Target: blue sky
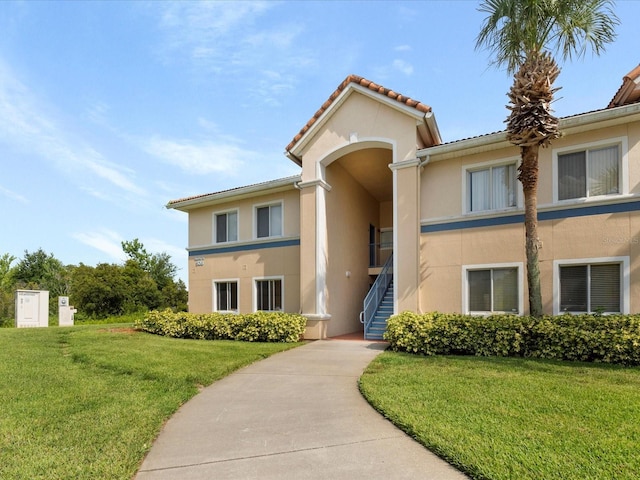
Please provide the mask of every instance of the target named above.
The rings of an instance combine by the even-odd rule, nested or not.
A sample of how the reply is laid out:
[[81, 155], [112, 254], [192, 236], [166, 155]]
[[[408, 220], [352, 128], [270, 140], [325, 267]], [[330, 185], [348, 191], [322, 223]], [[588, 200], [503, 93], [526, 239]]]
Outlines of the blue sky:
[[[296, 174], [299, 169], [282, 154], [286, 145], [348, 74], [359, 75], [432, 106], [445, 142], [503, 129], [510, 76], [488, 65], [488, 52], [474, 50], [475, 39], [483, 18], [476, 1], [396, 2], [160, 2], [35, 2], [0, 1], [0, 252], [17, 256], [42, 248], [66, 264], [122, 262], [121, 241], [139, 238], [151, 252], [168, 252], [181, 269], [180, 277], [186, 280], [187, 214], [165, 209], [167, 201]], [[615, 7], [621, 21], [616, 42], [600, 57], [588, 56], [565, 65], [555, 86], [562, 86], [554, 109], [559, 117], [604, 108], [622, 83], [622, 77], [639, 63], [640, 40], [634, 27], [640, 17], [640, 1], [621, 0]]]

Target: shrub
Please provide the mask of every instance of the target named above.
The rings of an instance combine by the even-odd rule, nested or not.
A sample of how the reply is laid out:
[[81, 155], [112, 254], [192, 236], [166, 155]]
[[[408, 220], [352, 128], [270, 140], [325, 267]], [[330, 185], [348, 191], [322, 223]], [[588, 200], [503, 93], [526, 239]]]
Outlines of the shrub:
[[182, 312], [174, 312], [168, 309], [163, 311], [151, 311], [142, 319], [135, 322], [136, 328], [155, 334], [179, 338], [218, 340], [233, 340], [257, 342], [297, 342], [301, 338], [306, 326], [306, 320], [302, 315], [276, 312], [258, 312], [250, 314], [215, 313], [205, 314], [197, 314]]
[[506, 314], [486, 316], [475, 316], [434, 312], [420, 315], [408, 311], [389, 318], [385, 335], [393, 350], [428, 355], [445, 354], [491, 356], [514, 356], [579, 361], [602, 362], [630, 365], [640, 365], [640, 315], [609, 315], [605, 316], [588, 314], [578, 315], [545, 316], [539, 319], [531, 317]]

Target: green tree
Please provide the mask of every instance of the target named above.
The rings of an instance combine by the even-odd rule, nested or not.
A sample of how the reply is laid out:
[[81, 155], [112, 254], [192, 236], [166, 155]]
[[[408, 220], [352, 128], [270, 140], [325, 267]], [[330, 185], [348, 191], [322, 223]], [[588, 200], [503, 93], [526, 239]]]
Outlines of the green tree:
[[174, 309], [177, 311], [186, 311], [188, 308], [188, 292], [186, 286], [182, 280], [178, 278], [178, 280], [167, 285], [161, 292], [162, 297], [161, 300], [161, 305], [164, 307], [169, 307]]
[[125, 313], [131, 313], [142, 310], [156, 309], [161, 306], [162, 295], [156, 283], [148, 272], [141, 269], [138, 263], [134, 260], [130, 260], [125, 263], [122, 273], [127, 285], [127, 295], [124, 306]]
[[26, 250], [24, 256], [13, 269], [12, 278], [19, 287], [35, 288], [50, 291], [50, 297], [55, 297], [68, 294], [69, 288], [69, 279], [68, 270], [61, 261], [55, 258], [53, 254], [48, 254], [41, 249], [31, 253]]
[[16, 259], [16, 257], [8, 253], [4, 253], [0, 258], [0, 289], [4, 290], [11, 289], [13, 282], [13, 270], [14, 270], [11, 266]]
[[177, 270], [177, 268], [171, 261], [170, 255], [164, 252], [155, 254], [151, 254], [145, 249], [143, 244], [136, 238], [131, 241], [124, 241], [121, 243], [124, 253], [128, 256], [130, 260], [136, 261], [145, 272], [149, 273], [158, 286], [158, 289], [162, 290], [168, 285], [173, 283]]
[[541, 244], [538, 234], [537, 195], [539, 166], [538, 161], [539, 148], [547, 146], [560, 135], [558, 120], [552, 113], [551, 104], [557, 89], [552, 86], [561, 71], [553, 55], [558, 56], [564, 61], [584, 56], [588, 46], [597, 56], [604, 51], [604, 46], [615, 39], [615, 28], [620, 22], [612, 10], [613, 2], [606, 0], [485, 0], [478, 9], [487, 15], [476, 41], [476, 48], [487, 48], [494, 56], [493, 63], [499, 67], [506, 67], [507, 73], [514, 75], [514, 81], [509, 93], [509, 115], [507, 119], [507, 139], [520, 148], [521, 162], [518, 168], [518, 178], [522, 185], [525, 203], [526, 251], [530, 314], [537, 317], [542, 316], [542, 305], [539, 274], [538, 255]]
[[125, 303], [127, 299], [129, 285], [123, 274], [123, 266], [103, 263], [93, 267], [81, 264], [73, 269], [71, 288], [71, 301], [81, 314], [85, 314], [91, 317], [103, 318], [112, 315], [120, 315], [125, 313]]
[[[142, 243], [136, 238], [130, 241], [121, 242], [124, 253], [129, 257], [127, 263], [131, 269], [131, 262], [135, 262], [144, 272], [146, 272], [155, 283], [160, 294], [158, 302], [158, 306], [162, 308], [170, 307], [176, 310], [186, 310], [188, 294], [185, 284], [181, 280], [175, 281], [177, 267], [172, 263], [170, 255], [165, 252], [152, 254], [147, 251]], [[157, 308], [151, 305], [155, 303], [155, 296], [145, 290], [145, 294], [149, 308]]]
[[15, 256], [5, 253], [0, 258], [0, 327], [10, 325], [15, 313], [14, 303], [13, 284], [14, 284], [12, 263], [16, 260]]

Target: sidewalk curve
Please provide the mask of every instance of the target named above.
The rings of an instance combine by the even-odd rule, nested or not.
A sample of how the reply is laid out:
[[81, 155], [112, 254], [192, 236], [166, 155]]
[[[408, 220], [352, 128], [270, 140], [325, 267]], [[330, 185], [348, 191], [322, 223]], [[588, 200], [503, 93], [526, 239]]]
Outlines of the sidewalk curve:
[[417, 443], [376, 412], [359, 393], [357, 382], [365, 367], [386, 347], [385, 343], [334, 339], [315, 342], [275, 355], [244, 368], [209, 386], [182, 407], [167, 423], [152, 447], [136, 476], [136, 480], [257, 479], [328, 479], [332, 480], [379, 479], [459, 480], [467, 477]]

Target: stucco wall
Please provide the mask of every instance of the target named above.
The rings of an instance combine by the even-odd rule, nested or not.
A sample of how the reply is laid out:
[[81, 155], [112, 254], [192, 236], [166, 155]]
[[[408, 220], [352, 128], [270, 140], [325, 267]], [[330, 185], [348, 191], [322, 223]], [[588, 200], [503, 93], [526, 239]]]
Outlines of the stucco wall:
[[[283, 284], [284, 310], [288, 312], [300, 312], [300, 251], [299, 242], [300, 222], [299, 191], [292, 186], [285, 190], [207, 206], [189, 211], [189, 311], [198, 313], [211, 312], [213, 308], [213, 282], [223, 280], [238, 281], [238, 308], [241, 313], [247, 313], [255, 310], [254, 297], [254, 280], [264, 278], [282, 278]], [[257, 239], [255, 231], [255, 207], [282, 201], [283, 215], [283, 236]], [[238, 211], [238, 242], [213, 243], [213, 226], [215, 213]], [[289, 242], [288, 246], [272, 246], [273, 242]], [[216, 253], [220, 249], [225, 249], [224, 253]]]
[[268, 277], [282, 278], [283, 284], [284, 311], [298, 313], [300, 308], [299, 246], [261, 249], [233, 254], [204, 255], [199, 257], [203, 265], [197, 267], [194, 256], [189, 258], [189, 311], [196, 313], [205, 313], [213, 311], [213, 280], [225, 280], [238, 281], [238, 307], [240, 313], [249, 313], [255, 311], [254, 304], [254, 280]]
[[[489, 265], [507, 263], [520, 263], [523, 267], [527, 264], [524, 249], [524, 225], [515, 224], [423, 234], [421, 240], [421, 268], [420, 303], [422, 311], [463, 312], [463, 265]], [[539, 253], [539, 261], [544, 312], [552, 313], [554, 288], [553, 277], [554, 260], [589, 259], [619, 257], [629, 257], [631, 279], [630, 312], [640, 312], [640, 212], [627, 212], [614, 214], [594, 215], [539, 222], [539, 233], [543, 246]], [[524, 313], [528, 312], [526, 273], [523, 269]]]
[[[303, 182], [317, 179], [316, 163], [327, 158], [334, 151], [365, 139], [384, 139], [392, 141], [396, 150], [394, 161], [398, 161], [415, 158], [417, 140], [416, 135], [416, 119], [405, 114], [382, 103], [360, 93], [353, 92], [309, 141], [305, 148], [303, 156], [303, 169], [302, 176]], [[337, 155], [343, 156], [345, 152]], [[334, 159], [329, 158], [329, 162]]]
[[254, 211], [256, 206], [282, 201], [283, 207], [283, 237], [298, 236], [300, 232], [300, 210], [299, 191], [290, 186], [288, 190], [217, 204], [195, 209], [189, 211], [189, 248], [208, 246], [214, 246], [213, 237], [213, 217], [217, 213], [238, 210], [238, 241], [251, 241], [255, 239], [255, 215]]
[[359, 320], [359, 314], [362, 310], [363, 301], [369, 288], [368, 266], [369, 262], [369, 225], [376, 225], [380, 215], [379, 203], [352, 177], [339, 164], [335, 163], [328, 167], [326, 173], [328, 181], [332, 187], [326, 198], [328, 217], [327, 227], [328, 243], [327, 286], [327, 305], [331, 320], [328, 325], [327, 335], [334, 336], [363, 330]]
[[[407, 106], [389, 105], [359, 92], [354, 91], [333, 108], [325, 118], [319, 119], [310, 132], [298, 144], [296, 153], [302, 160], [302, 195], [301, 202], [303, 228], [301, 232], [303, 312], [311, 319], [313, 334], [308, 327], [308, 333], [319, 337], [349, 332], [359, 328], [358, 315], [362, 308], [361, 304], [369, 285], [368, 264], [369, 223], [380, 227], [380, 221], [394, 222], [393, 203], [389, 202], [381, 209], [378, 202], [360, 196], [361, 187], [356, 180], [351, 187], [346, 188], [347, 180], [334, 164], [336, 160], [345, 159], [353, 152], [369, 149], [382, 149], [390, 151], [390, 163], [415, 160], [417, 144], [417, 123], [419, 114], [402, 110]], [[416, 199], [416, 167], [412, 174], [400, 173], [411, 185], [411, 175], [415, 186], [407, 192], [404, 179], [398, 192], [399, 203], [410, 202], [412, 213], [401, 220], [410, 224], [408, 229], [414, 233], [407, 246], [405, 236], [401, 240], [396, 255], [397, 263], [417, 270], [419, 220]], [[412, 274], [410, 284], [399, 290], [410, 303], [417, 305], [417, 274]], [[363, 239], [346, 243], [341, 236], [357, 230]], [[370, 201], [377, 206], [371, 214], [363, 205]], [[357, 265], [346, 269], [345, 265], [361, 257]], [[352, 273], [347, 282], [346, 270]], [[406, 225], [402, 222], [400, 228], [406, 230]], [[337, 233], [340, 227], [345, 231]]]
[[[466, 196], [465, 187], [465, 172], [467, 168], [498, 162], [505, 162], [519, 159], [519, 150], [511, 146], [471, 155], [463, 155], [440, 161], [434, 161], [426, 165], [421, 173], [420, 214], [423, 222], [452, 219], [469, 215], [467, 205], [463, 205], [463, 200]], [[640, 121], [634, 123], [599, 129], [572, 135], [566, 135], [554, 141], [550, 147], [540, 149], [539, 161], [540, 169], [539, 175], [538, 202], [540, 208], [554, 207], [553, 184], [553, 165], [554, 151], [574, 146], [588, 145], [613, 139], [625, 138], [629, 149], [627, 162], [629, 194], [640, 194]], [[519, 194], [519, 207], [523, 205], [521, 192]], [[522, 188], [518, 182], [519, 193]]]
[[[557, 295], [558, 285], [554, 284], [554, 260], [628, 258], [630, 267], [629, 312], [640, 312], [640, 214], [634, 205], [640, 200], [640, 121], [630, 124], [608, 127], [563, 137], [555, 141], [551, 147], [540, 151], [540, 175], [538, 203], [541, 214], [539, 234], [542, 245], [539, 256], [544, 311], [552, 314], [554, 309], [554, 291]], [[524, 226], [521, 221], [510, 222], [503, 219], [522, 213], [522, 193], [519, 193], [518, 208], [499, 212], [467, 213], [463, 200], [465, 196], [465, 167], [518, 157], [518, 152], [513, 146], [486, 152], [438, 161], [426, 165], [421, 176], [421, 218], [424, 229], [420, 244], [420, 309], [459, 312], [464, 310], [464, 278], [463, 267], [469, 265], [522, 264], [524, 312], [528, 312]], [[559, 202], [554, 200], [554, 152], [576, 146], [595, 145], [612, 139], [622, 140], [623, 149], [622, 168], [627, 188], [621, 183], [621, 194]], [[493, 226], [473, 226], [470, 222], [479, 219]], [[545, 211], [556, 218], [543, 220]], [[618, 205], [623, 211], [617, 212], [610, 207]], [[602, 213], [596, 208], [608, 208], [607, 213]]]

